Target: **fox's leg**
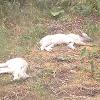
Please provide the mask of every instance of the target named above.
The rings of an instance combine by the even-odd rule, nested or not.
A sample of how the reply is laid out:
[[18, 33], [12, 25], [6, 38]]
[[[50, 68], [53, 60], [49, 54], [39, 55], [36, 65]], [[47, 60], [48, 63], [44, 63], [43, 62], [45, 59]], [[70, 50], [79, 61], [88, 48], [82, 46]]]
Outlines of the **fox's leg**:
[[72, 42], [68, 44], [68, 47], [74, 50], [75, 49], [74, 42]]
[[46, 49], [44, 50], [51, 51], [54, 46], [54, 44], [50, 44], [49, 46], [45, 48]]
[[85, 46], [93, 46], [93, 45], [88, 43], [82, 42], [78, 43], [77, 44]]
[[43, 50], [45, 49], [45, 46], [41, 46], [40, 49]]
[[47, 43], [43, 43], [45, 44], [42, 44], [40, 48], [41, 50], [45, 50], [45, 49], [47, 45]]
[[21, 78], [25, 79], [30, 77], [32, 76], [30, 76], [24, 72], [22, 72], [19, 74], [20, 78]]
[[86, 45], [87, 44], [83, 42], [80, 42], [76, 44], [82, 45]]
[[5, 73], [10, 73], [10, 69], [8, 68], [0, 68], [0, 74]]
[[14, 73], [13, 76], [14, 76], [13, 80], [18, 80], [22, 78], [25, 79], [30, 77], [32, 76], [30, 76], [24, 72], [20, 72], [18, 73]]
[[13, 77], [13, 80], [19, 80], [20, 79], [19, 74], [18, 72], [14, 72], [13, 75], [14, 79]]
[[42, 45], [40, 48], [42, 50], [44, 50], [45, 46]]

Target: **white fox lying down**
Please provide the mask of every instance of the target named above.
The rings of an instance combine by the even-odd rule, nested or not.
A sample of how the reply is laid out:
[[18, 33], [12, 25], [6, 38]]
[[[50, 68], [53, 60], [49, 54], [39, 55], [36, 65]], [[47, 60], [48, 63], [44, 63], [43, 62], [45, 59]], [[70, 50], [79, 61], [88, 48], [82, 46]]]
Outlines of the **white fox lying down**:
[[28, 65], [28, 63], [22, 58], [14, 58], [7, 61], [8, 62], [2, 63], [0, 65], [0, 74], [5, 73], [12, 73], [13, 77], [14, 77], [13, 80], [18, 80], [22, 78], [25, 79], [29, 77], [30, 76], [26, 74], [27, 69]]
[[48, 35], [44, 37], [40, 40], [41, 50], [51, 51], [52, 49], [55, 45], [64, 43], [68, 45], [68, 47], [74, 50], [75, 48], [74, 44], [85, 45], [89, 45], [84, 42], [88, 42], [92, 40], [86, 33], [82, 33], [78, 35], [79, 34], [74, 34], [70, 33], [72, 34], [60, 34]]

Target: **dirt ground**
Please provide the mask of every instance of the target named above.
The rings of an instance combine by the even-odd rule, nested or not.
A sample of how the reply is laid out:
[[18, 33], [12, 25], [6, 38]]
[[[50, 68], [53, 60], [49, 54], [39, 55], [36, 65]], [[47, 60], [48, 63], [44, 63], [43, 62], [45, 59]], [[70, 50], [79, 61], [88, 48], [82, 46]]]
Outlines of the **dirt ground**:
[[[33, 77], [25, 80], [16, 81], [12, 81], [12, 75], [4, 74], [5, 75], [0, 75], [0, 100], [100, 100], [100, 48], [98, 47], [90, 47], [82, 46], [78, 47], [74, 50], [69, 49], [66, 45], [55, 46], [51, 52], [44, 51], [40, 51], [40, 45], [36, 45], [32, 48], [31, 48], [30, 52], [25, 54], [24, 56], [29, 63], [29, 66], [28, 73]], [[77, 29], [81, 29], [82, 23], [84, 21], [76, 21], [77, 22], [65, 23], [62, 23], [54, 21], [49, 22], [45, 22], [47, 27], [50, 31], [48, 32], [51, 34], [60, 33], [58, 32], [62, 33], [68, 29], [71, 30], [76, 27]], [[93, 52], [94, 48], [96, 50], [96, 54], [91, 56], [92, 57], [87, 57], [90, 55], [83, 57], [81, 55], [82, 51], [85, 47], [89, 52]], [[94, 64], [91, 64], [90, 61], [93, 61]], [[78, 22], [80, 23], [75, 23]]]
[[[28, 71], [31, 74], [32, 78], [27, 79], [27, 80], [15, 82], [11, 81], [11, 75], [0, 75], [3, 79], [0, 82], [0, 100], [99, 100], [100, 98], [100, 82], [97, 80], [93, 78], [91, 71], [88, 71], [87, 66], [90, 67], [89, 60], [89, 59], [85, 57], [86, 58], [81, 59], [80, 54], [82, 48], [85, 48], [83, 47], [79, 47], [75, 50], [68, 49], [65, 45], [61, 45], [54, 48], [53, 51], [49, 52], [45, 51], [40, 51], [38, 47], [34, 47], [31, 52], [31, 55], [27, 55], [27, 61], [29, 61], [30, 65], [30, 67]], [[100, 66], [100, 54], [98, 54], [99, 56], [94, 57], [96, 66]]]

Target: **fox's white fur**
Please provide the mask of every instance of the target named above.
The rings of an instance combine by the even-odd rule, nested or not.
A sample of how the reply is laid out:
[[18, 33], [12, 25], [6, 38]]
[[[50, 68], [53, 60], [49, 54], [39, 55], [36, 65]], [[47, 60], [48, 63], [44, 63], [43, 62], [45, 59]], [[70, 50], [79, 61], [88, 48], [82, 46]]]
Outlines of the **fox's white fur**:
[[11, 59], [5, 62], [6, 63], [1, 63], [0, 66], [0, 74], [5, 73], [12, 73], [13, 77], [13, 80], [18, 80], [22, 78], [25, 79], [29, 77], [28, 73], [27, 75], [26, 73], [28, 65], [28, 63], [22, 58], [14, 58], [12, 59]]
[[51, 51], [52, 49], [55, 45], [64, 43], [67, 44], [68, 47], [74, 50], [75, 48], [74, 44], [84, 45], [88, 45], [84, 42], [89, 41], [93, 40], [85, 33], [82, 33], [78, 35], [79, 34], [75, 34], [69, 33], [71, 34], [60, 34], [48, 35], [44, 37], [40, 40], [41, 50], [44, 50]]

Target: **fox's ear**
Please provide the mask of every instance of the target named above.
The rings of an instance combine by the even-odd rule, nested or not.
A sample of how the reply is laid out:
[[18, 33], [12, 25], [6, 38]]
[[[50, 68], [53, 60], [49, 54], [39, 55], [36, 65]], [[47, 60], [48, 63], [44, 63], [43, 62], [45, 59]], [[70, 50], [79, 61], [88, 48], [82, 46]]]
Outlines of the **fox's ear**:
[[79, 36], [83, 37], [82, 33], [79, 33]]
[[81, 33], [81, 35], [80, 36], [84, 38], [85, 39], [87, 40], [85, 41], [92, 42], [93, 40], [93, 39], [89, 37], [86, 33]]
[[85, 33], [80, 33], [79, 35], [82, 37], [87, 37], [89, 36]]

